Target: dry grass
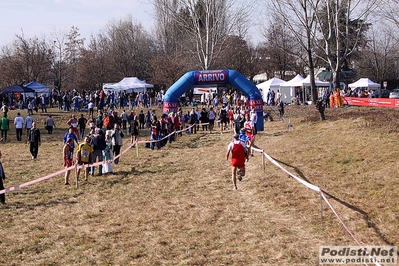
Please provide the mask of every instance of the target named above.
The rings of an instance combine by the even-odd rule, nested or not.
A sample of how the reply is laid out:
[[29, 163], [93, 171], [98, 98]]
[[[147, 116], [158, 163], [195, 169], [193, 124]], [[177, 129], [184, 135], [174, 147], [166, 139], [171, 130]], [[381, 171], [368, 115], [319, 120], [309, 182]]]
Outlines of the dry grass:
[[[231, 134], [208, 134], [200, 130], [197, 135], [187, 135], [159, 150], [152, 151], [140, 146], [138, 159], [135, 149], [130, 150], [114, 168], [117, 174], [91, 178], [77, 189], [73, 186], [64, 188], [62, 176], [6, 194], [7, 205], [0, 206], [1, 221], [1, 265], [317, 265], [319, 245], [356, 245], [354, 241], [343, 228], [324, 202], [322, 221], [320, 215], [320, 196], [301, 185], [268, 161], [263, 172], [260, 153], [247, 162], [247, 174], [236, 192], [232, 190], [229, 163], [224, 157]], [[334, 207], [361, 242], [366, 245], [398, 245], [399, 207], [398, 190], [399, 174], [397, 142], [399, 133], [399, 116], [396, 109], [353, 108], [331, 109], [326, 111], [327, 121], [320, 122], [314, 107], [290, 106], [285, 110], [293, 127], [288, 131], [287, 124], [277, 120], [265, 123], [265, 130], [257, 135], [257, 145], [294, 174], [322, 188]], [[66, 131], [66, 114], [52, 109], [58, 127], [53, 135], [49, 136], [42, 130], [44, 140], [37, 161], [31, 161], [27, 144], [15, 142], [15, 131], [11, 130], [10, 141], [1, 145], [4, 166], [7, 175], [6, 188], [46, 175], [61, 168], [62, 137]], [[42, 125], [45, 117], [40, 113], [34, 116]]]

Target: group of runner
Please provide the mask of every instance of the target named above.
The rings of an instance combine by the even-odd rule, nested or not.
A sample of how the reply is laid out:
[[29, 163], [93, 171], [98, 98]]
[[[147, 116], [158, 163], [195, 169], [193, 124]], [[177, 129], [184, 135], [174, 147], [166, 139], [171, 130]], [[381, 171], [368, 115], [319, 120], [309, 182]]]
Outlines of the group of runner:
[[226, 160], [228, 160], [231, 153], [231, 163], [232, 175], [233, 189], [236, 190], [237, 188], [237, 175], [240, 182], [245, 175], [245, 162], [249, 160], [249, 154], [254, 155], [253, 148], [255, 140], [255, 136], [257, 133], [256, 126], [257, 116], [254, 107], [252, 107], [250, 113], [246, 113], [245, 116], [246, 119], [244, 123], [242, 128], [240, 128], [239, 132], [235, 132], [231, 143], [229, 143], [226, 155]]

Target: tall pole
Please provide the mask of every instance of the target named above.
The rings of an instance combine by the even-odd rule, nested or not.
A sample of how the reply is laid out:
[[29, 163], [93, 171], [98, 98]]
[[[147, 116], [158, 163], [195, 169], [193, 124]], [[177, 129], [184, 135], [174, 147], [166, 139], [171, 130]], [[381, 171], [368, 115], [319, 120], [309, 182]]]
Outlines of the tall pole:
[[59, 74], [58, 72], [59, 80], [59, 90], [61, 90], [61, 79], [62, 81], [61, 76], [61, 58], [62, 60], [61, 55], [62, 57], [61, 52], [61, 44], [59, 44], [59, 55], [58, 68]]
[[61, 89], [61, 75], [62, 75], [61, 71], [62, 53], [62, 47], [60, 42], [58, 40], [58, 45], [56, 39], [54, 42], [54, 51], [57, 51], [58, 53], [58, 54], [56, 57], [57, 64], [56, 62], [57, 69], [56, 76], [58, 91], [62, 90]]

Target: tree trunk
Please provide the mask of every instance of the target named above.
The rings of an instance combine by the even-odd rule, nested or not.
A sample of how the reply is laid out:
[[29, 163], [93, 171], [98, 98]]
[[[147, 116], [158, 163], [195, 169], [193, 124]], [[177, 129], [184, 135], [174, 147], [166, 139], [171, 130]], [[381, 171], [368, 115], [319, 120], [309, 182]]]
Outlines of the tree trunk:
[[334, 69], [333, 77], [333, 81], [334, 87], [335, 89], [339, 88], [340, 90], [340, 76], [341, 70], [340, 66], [337, 66], [335, 70]]
[[317, 104], [316, 103], [318, 99], [317, 90], [315, 82], [315, 76], [313, 59], [311, 50], [309, 48], [307, 51], [308, 55], [309, 67], [310, 71], [309, 76], [310, 74], [311, 93], [312, 101], [313, 104]]

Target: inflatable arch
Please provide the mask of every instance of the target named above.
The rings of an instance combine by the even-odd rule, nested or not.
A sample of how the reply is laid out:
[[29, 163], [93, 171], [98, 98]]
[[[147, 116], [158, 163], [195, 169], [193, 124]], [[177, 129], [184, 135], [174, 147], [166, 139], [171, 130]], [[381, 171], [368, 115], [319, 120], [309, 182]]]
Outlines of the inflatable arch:
[[264, 131], [263, 110], [263, 101], [262, 96], [257, 87], [240, 73], [233, 70], [215, 70], [213, 71], [191, 71], [186, 73], [167, 90], [164, 97], [163, 111], [167, 113], [172, 112], [177, 112], [179, 107], [178, 100], [181, 95], [194, 86], [199, 85], [217, 85], [230, 84], [249, 97], [249, 103], [251, 107], [254, 106], [258, 117], [256, 125], [258, 131]]

